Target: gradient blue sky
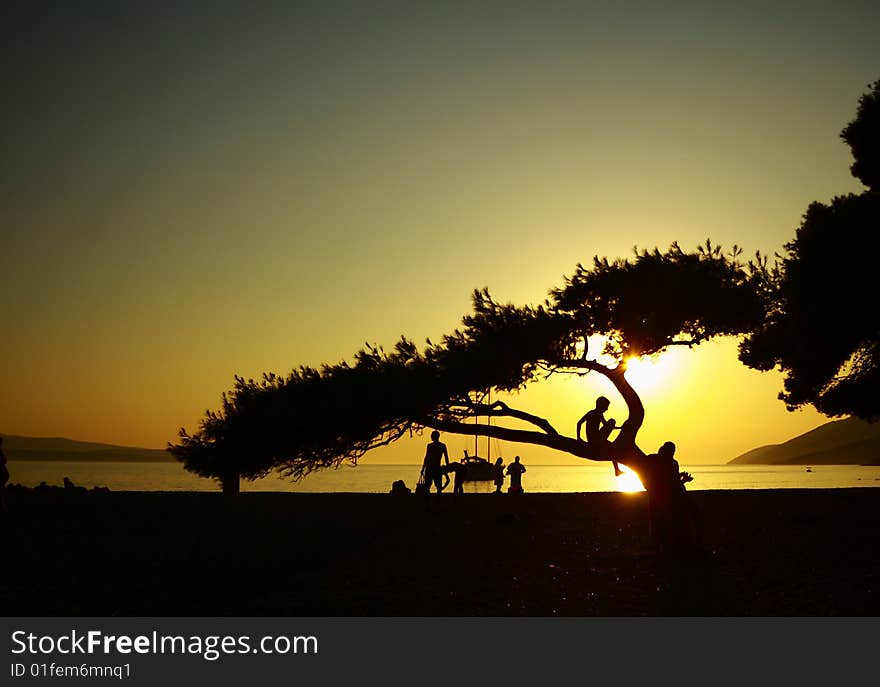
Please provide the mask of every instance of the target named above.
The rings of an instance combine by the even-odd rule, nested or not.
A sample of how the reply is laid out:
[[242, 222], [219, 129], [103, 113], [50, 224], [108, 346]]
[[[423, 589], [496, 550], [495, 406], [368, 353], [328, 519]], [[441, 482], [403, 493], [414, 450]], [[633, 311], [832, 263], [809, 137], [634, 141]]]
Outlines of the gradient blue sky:
[[[491, 3], [241, 3], [51, 2], [4, 10], [3, 52], [10, 76], [6, 101], [0, 218], [3, 248], [0, 431], [160, 447], [216, 404], [236, 373], [248, 376], [350, 357], [365, 341], [391, 345], [400, 335], [437, 338], [458, 324], [474, 287], [489, 286], [496, 298], [536, 303], [582, 260], [627, 255], [633, 246], [694, 245], [706, 240], [773, 253], [790, 240], [808, 203], [862, 188], [849, 174], [850, 153], [838, 137], [870, 82], [880, 78], [880, 7], [870, 2], [726, 3], [495, 2]], [[761, 443], [784, 440], [823, 421], [812, 410], [789, 414], [775, 397], [781, 378], [745, 370], [735, 360], [735, 342], [722, 342], [669, 358], [665, 391], [647, 390], [646, 446], [672, 437], [693, 460], [715, 463]], [[528, 391], [519, 404], [571, 427], [600, 389], [582, 380], [566, 380]], [[418, 460], [420, 448], [405, 442], [370, 460]]]

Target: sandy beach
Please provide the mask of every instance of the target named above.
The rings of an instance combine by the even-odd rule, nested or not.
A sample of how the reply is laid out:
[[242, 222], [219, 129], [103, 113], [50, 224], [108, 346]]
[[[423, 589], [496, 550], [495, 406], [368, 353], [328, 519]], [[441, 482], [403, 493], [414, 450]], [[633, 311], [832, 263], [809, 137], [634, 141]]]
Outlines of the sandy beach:
[[610, 493], [440, 496], [427, 504], [418, 497], [369, 494], [301, 494], [245, 493], [231, 501], [216, 493], [69, 492], [22, 490], [7, 493], [8, 514], [3, 527], [4, 549], [8, 552], [0, 595], [4, 615], [141, 616], [279, 615], [344, 616], [532, 616], [771, 615], [826, 616], [880, 615], [879, 490], [871, 489], [748, 491], [707, 491], [691, 494], [704, 518], [708, 565], [671, 566], [657, 557], [648, 533], [645, 495]]

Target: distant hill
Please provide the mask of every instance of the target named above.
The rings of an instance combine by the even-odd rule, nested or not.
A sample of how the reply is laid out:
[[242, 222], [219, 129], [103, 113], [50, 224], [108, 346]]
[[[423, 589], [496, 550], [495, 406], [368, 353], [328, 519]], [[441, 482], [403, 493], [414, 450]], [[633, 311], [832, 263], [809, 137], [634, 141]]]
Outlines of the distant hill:
[[170, 462], [175, 460], [166, 450], [123, 446], [79, 441], [63, 438], [41, 438], [10, 435], [3, 435], [3, 449], [9, 460], [24, 461], [29, 460], [127, 462]]
[[827, 422], [817, 428], [783, 443], [755, 448], [729, 461], [730, 464], [813, 465], [830, 464], [847, 464], [880, 465], [880, 422], [871, 424], [855, 418]]

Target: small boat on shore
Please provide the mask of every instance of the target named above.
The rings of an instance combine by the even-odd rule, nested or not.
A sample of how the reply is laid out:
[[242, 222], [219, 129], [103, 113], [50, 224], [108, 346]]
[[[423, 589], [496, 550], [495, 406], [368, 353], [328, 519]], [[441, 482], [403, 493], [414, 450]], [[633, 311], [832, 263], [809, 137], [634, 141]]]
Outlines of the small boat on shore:
[[490, 461], [478, 456], [469, 456], [466, 449], [464, 455], [460, 462], [465, 468], [464, 481], [490, 481], [494, 480], [494, 466]]
[[[474, 456], [468, 455], [468, 450], [464, 448], [463, 455], [459, 462], [465, 467], [464, 477], [464, 481], [476, 482], [481, 481], [494, 481], [495, 477], [494, 463], [489, 459], [483, 458], [478, 455], [478, 442], [481, 435], [474, 435]], [[491, 456], [491, 437], [485, 434], [487, 454]], [[492, 417], [490, 414], [487, 418], [488, 423], [491, 427], [492, 421]], [[482, 402], [484, 397], [475, 398], [475, 402]], [[491, 405], [491, 395], [487, 392], [489, 405]], [[475, 417], [475, 424], [478, 419]]]

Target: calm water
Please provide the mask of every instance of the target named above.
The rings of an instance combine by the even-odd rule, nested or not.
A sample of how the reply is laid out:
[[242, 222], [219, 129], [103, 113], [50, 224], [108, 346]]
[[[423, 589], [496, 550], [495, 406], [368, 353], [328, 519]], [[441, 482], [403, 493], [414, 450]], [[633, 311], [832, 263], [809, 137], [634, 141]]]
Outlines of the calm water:
[[[201, 491], [218, 489], [213, 481], [197, 477], [185, 471], [176, 463], [135, 463], [32, 461], [10, 461], [11, 482], [33, 487], [43, 481], [51, 485], [60, 485], [65, 475], [82, 487], [105, 486], [113, 490], [148, 491]], [[845, 487], [880, 487], [880, 466], [814, 466], [809, 474], [804, 466], [773, 466], [683, 465], [696, 479], [688, 485], [688, 490], [715, 489], [840, 488]], [[356, 467], [346, 466], [313, 474], [297, 484], [273, 476], [254, 482], [244, 482], [242, 486], [245, 491], [354, 492], [387, 492], [394, 480], [403, 479], [410, 488], [418, 477], [419, 467], [411, 465], [382, 465], [365, 462]], [[527, 465], [528, 470], [523, 479], [523, 487], [530, 492], [576, 492], [632, 490], [636, 485], [628, 478], [615, 479], [610, 464], [587, 464], [580, 465]], [[487, 483], [466, 483], [466, 492], [491, 491], [495, 487]]]

